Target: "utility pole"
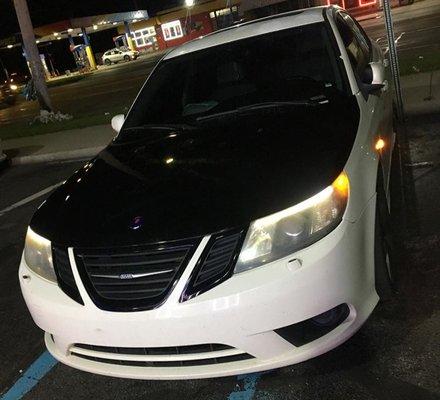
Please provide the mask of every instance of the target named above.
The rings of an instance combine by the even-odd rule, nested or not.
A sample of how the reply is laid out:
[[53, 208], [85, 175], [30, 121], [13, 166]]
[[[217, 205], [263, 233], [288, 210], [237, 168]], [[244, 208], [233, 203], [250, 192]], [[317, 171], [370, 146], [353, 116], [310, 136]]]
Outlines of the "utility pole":
[[400, 81], [400, 71], [395, 40], [392, 17], [390, 4], [390, 0], [384, 0], [383, 5], [385, 19], [386, 31], [387, 35], [391, 69], [396, 95], [397, 117], [400, 122], [404, 122], [404, 111]]
[[28, 61], [32, 75], [38, 100], [40, 105], [40, 110], [52, 111], [52, 107], [45, 79], [45, 75], [40, 56], [36, 42], [28, 7], [26, 0], [13, 0], [20, 28], [27, 61]]

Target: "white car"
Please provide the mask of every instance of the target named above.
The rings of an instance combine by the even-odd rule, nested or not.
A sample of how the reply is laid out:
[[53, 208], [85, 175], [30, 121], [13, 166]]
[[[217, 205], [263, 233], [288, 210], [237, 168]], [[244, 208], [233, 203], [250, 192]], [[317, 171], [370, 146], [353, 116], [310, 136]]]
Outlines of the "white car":
[[39, 207], [29, 226], [19, 272], [22, 293], [35, 323], [44, 331], [47, 349], [60, 361], [75, 368], [104, 375], [142, 379], [182, 379], [216, 377], [271, 369], [301, 362], [331, 350], [351, 337], [369, 317], [382, 295], [392, 294], [392, 259], [388, 212], [391, 159], [394, 142], [391, 96], [386, 77], [388, 71], [381, 50], [343, 9], [332, 6], [291, 12], [235, 26], [185, 44], [169, 52], [150, 75], [127, 116], [115, 116], [112, 126], [120, 133], [108, 147], [65, 182]]
[[113, 63], [117, 63], [121, 61], [129, 61], [137, 59], [139, 55], [139, 52], [124, 48], [115, 48], [107, 51], [103, 54], [102, 59], [103, 64], [107, 65], [111, 65]]

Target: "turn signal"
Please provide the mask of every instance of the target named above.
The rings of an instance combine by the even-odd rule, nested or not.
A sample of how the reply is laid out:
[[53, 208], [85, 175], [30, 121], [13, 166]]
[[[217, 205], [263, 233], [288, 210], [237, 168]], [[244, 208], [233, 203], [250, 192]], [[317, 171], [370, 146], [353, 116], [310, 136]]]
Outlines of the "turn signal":
[[382, 139], [380, 138], [376, 141], [375, 148], [377, 151], [381, 151], [385, 146], [385, 141]]
[[348, 196], [349, 186], [349, 180], [345, 172], [342, 172], [336, 179], [333, 183], [332, 186], [335, 191], [346, 198]]

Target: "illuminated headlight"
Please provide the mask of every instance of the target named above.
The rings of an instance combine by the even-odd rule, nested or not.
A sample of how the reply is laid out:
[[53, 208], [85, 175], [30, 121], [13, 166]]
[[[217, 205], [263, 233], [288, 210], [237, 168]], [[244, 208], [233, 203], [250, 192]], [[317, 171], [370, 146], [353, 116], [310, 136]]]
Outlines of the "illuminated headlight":
[[16, 91], [18, 88], [18, 86], [14, 84], [12, 84], [11, 83], [10, 88], [12, 91]]
[[326, 235], [340, 223], [347, 204], [349, 189], [349, 181], [346, 173], [341, 173], [331, 185], [312, 197], [292, 207], [252, 222], [247, 234], [235, 268], [235, 273], [239, 273], [281, 258], [312, 244]]
[[34, 272], [43, 278], [53, 282], [57, 282], [52, 260], [52, 255], [51, 242], [31, 230], [31, 228], [28, 228], [25, 243], [24, 256], [27, 266]]

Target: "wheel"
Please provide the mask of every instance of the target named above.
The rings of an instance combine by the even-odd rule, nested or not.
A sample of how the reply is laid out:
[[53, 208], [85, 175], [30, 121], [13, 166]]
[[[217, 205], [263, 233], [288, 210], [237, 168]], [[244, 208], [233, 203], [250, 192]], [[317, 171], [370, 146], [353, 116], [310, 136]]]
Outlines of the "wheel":
[[375, 267], [375, 284], [377, 293], [382, 301], [390, 300], [393, 296], [396, 283], [396, 277], [394, 265], [394, 250], [392, 230], [391, 226], [390, 215], [383, 185], [382, 172], [381, 166], [378, 174], [377, 185], [376, 216], [375, 221], [375, 238], [374, 245]]
[[107, 64], [107, 66], [111, 65], [111, 63], [110, 59], [105, 59], [104, 62], [106, 66]]
[[124, 58], [125, 61], [130, 61], [131, 60], [130, 57], [131, 56], [125, 55]]

